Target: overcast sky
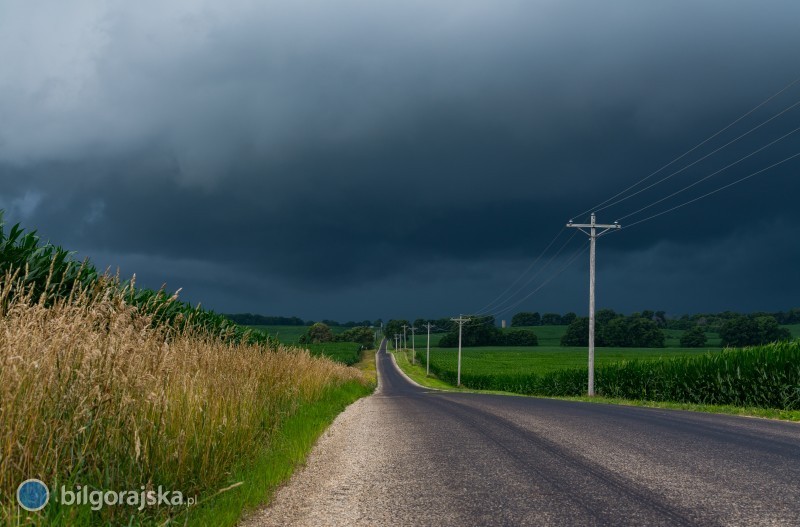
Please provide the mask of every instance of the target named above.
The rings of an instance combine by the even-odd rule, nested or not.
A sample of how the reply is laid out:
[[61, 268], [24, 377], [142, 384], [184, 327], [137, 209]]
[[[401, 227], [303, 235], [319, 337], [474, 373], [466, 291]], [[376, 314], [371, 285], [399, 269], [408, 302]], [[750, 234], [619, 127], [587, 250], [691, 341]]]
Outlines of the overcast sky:
[[[153, 287], [183, 288], [182, 298], [219, 311], [341, 319], [438, 317], [479, 311], [505, 291], [558, 234], [555, 244], [510, 291], [518, 296], [490, 305], [504, 319], [521, 310], [587, 312], [588, 279], [587, 237], [561, 227], [682, 155], [800, 77], [800, 5], [797, 1], [505, 1], [305, 1], [35, 2], [3, 0], [0, 5], [0, 199], [8, 222], [21, 222], [47, 239]], [[620, 310], [663, 309], [673, 314], [727, 310], [781, 310], [800, 305], [800, 225], [797, 220], [800, 156], [702, 200], [601, 239], [598, 243], [598, 306]], [[800, 84], [796, 84], [642, 184], [633, 192], [698, 161], [656, 186], [598, 213], [599, 220], [627, 225], [726, 185], [800, 152], [800, 131], [757, 151], [800, 125]], [[625, 216], [699, 180], [698, 185], [632, 216]]]

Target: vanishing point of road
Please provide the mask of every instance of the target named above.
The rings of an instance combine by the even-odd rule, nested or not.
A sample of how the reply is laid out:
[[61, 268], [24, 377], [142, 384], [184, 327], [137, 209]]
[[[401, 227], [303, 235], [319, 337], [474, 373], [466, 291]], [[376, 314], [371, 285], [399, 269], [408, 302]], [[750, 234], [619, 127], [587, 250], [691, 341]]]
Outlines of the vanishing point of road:
[[480, 526], [484, 525], [577, 526], [604, 525], [656, 526], [661, 525], [777, 525], [800, 526], [800, 424], [744, 417], [522, 397], [434, 391], [413, 385], [401, 374], [386, 351], [384, 342], [377, 356], [379, 390], [349, 407], [322, 437], [304, 468], [279, 490], [272, 505], [250, 517], [243, 525]]

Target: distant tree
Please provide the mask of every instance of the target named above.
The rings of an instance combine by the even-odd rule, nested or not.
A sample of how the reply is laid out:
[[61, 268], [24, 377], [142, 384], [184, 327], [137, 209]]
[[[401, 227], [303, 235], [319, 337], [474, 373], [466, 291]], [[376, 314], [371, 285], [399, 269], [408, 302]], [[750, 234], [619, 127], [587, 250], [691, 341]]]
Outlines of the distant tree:
[[[665, 336], [656, 323], [638, 316], [625, 317], [605, 309], [601, 316], [599, 311], [596, 316], [595, 343], [598, 347], [608, 346], [619, 347], [665, 347]], [[561, 340], [561, 346], [588, 346], [589, 320], [586, 316], [573, 321], [568, 327]]]
[[562, 318], [560, 314], [554, 313], [546, 313], [542, 315], [542, 325], [548, 326], [557, 325], [562, 325]]
[[706, 334], [700, 326], [694, 326], [683, 333], [680, 339], [680, 346], [688, 348], [697, 348], [704, 347], [707, 342]]
[[395, 333], [402, 335], [403, 331], [403, 325], [409, 325], [408, 321], [404, 319], [390, 319], [384, 326], [384, 334], [389, 341], [393, 341]]
[[541, 315], [537, 312], [521, 312], [514, 315], [511, 320], [511, 326], [536, 326], [541, 325]]
[[299, 326], [306, 325], [303, 320], [296, 317], [268, 316], [246, 313], [244, 314], [229, 314], [223, 315], [237, 324], [248, 325], [269, 325], [276, 326], [280, 325], [291, 326]]
[[650, 319], [644, 318], [640, 316], [632, 316], [628, 317], [617, 317], [613, 319], [601, 329], [602, 337], [598, 345], [618, 347], [664, 347], [665, 343], [665, 337], [662, 331], [658, 328], [657, 324]]
[[[490, 316], [488, 317], [471, 317], [471, 320], [463, 325], [462, 334], [462, 346], [467, 347], [495, 345], [501, 345], [502, 337], [502, 333], [500, 329], [495, 326], [495, 318]], [[456, 324], [451, 327], [449, 332], [440, 339], [439, 344], [440, 347], [456, 347], [458, 344], [458, 325]]]
[[737, 318], [725, 321], [719, 328], [719, 333], [721, 340], [721, 344], [724, 346], [739, 347], [758, 344], [759, 339], [758, 332], [759, 330], [758, 325], [752, 318], [741, 316]]
[[330, 342], [334, 340], [334, 336], [329, 326], [324, 323], [320, 322], [312, 325], [308, 330], [306, 334], [306, 343], [317, 343]]
[[766, 343], [787, 340], [791, 339], [792, 336], [790, 331], [785, 328], [781, 328], [773, 316], [760, 316], [755, 319], [758, 329], [759, 343]]
[[562, 318], [562, 325], [569, 325], [573, 322], [578, 318], [575, 312], [567, 312]]
[[500, 335], [499, 345], [508, 346], [538, 346], [538, 339], [536, 335], [533, 331], [521, 329], [511, 329]]
[[342, 342], [356, 342], [364, 349], [371, 347], [374, 342], [375, 335], [372, 329], [366, 326], [361, 326], [349, 329], [336, 336], [335, 340]]
[[561, 339], [561, 345], [579, 347], [588, 345], [589, 325], [589, 321], [588, 317], [580, 317], [573, 321], [568, 327]]
[[613, 319], [619, 316], [614, 310], [605, 308], [606, 309], [601, 309], [596, 312], [595, 317], [596, 323], [600, 325], [605, 325]]

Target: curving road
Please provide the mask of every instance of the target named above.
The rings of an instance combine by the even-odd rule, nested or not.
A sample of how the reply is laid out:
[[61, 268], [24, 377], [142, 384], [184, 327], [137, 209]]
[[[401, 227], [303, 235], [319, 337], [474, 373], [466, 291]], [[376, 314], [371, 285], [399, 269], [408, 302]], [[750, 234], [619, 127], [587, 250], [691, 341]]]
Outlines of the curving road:
[[730, 416], [520, 397], [431, 391], [411, 384], [396, 368], [384, 346], [378, 354], [379, 391], [349, 407], [321, 440], [306, 467], [277, 495], [274, 503], [244, 525], [638, 525], [800, 525], [800, 424]]

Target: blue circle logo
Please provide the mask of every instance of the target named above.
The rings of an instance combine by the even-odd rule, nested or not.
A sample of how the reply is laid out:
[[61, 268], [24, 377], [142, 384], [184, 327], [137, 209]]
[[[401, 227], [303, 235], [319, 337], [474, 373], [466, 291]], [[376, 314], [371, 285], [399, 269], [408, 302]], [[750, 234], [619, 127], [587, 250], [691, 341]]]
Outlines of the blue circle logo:
[[50, 496], [48, 487], [41, 481], [37, 479], [28, 479], [20, 484], [17, 490], [17, 501], [22, 508], [28, 511], [35, 512], [41, 510], [47, 505]]

